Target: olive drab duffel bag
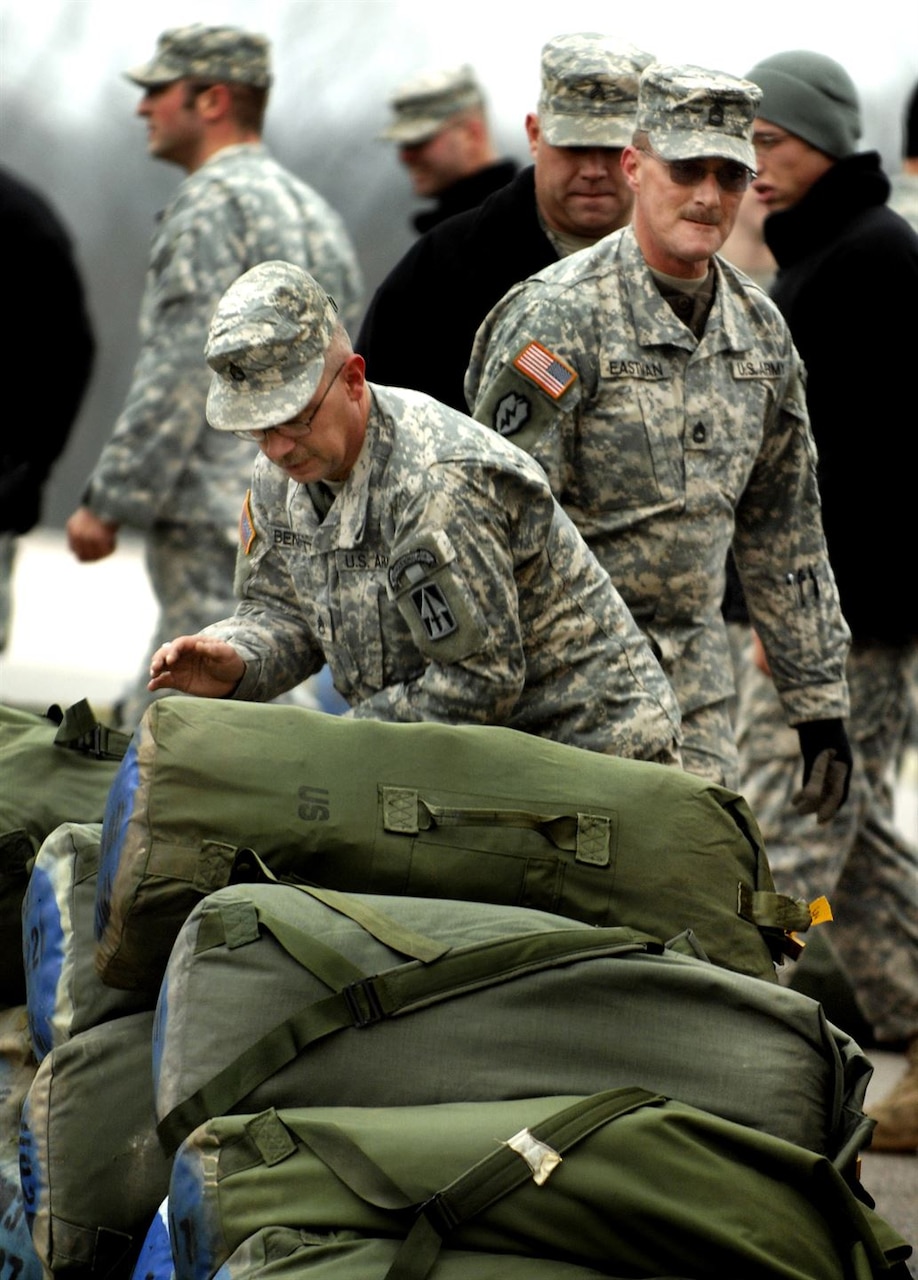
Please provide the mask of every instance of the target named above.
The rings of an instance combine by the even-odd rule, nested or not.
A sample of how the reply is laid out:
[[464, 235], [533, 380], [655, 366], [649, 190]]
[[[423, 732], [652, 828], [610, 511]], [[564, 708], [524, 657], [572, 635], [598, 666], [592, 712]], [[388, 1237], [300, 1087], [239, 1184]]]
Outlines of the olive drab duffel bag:
[[501, 902], [556, 912], [592, 925], [626, 925], [668, 940], [690, 928], [707, 958], [733, 970], [776, 982], [772, 952], [793, 946], [786, 933], [810, 925], [807, 905], [777, 895], [754, 817], [740, 795], [675, 768], [602, 755], [500, 727], [400, 724], [337, 717], [300, 708], [170, 696], [154, 703], [144, 715], [113, 783], [104, 816], [96, 918], [98, 972], [110, 986], [158, 985], [180, 925], [200, 897], [241, 877], [240, 853], [252, 849], [274, 873], [342, 890]]
[[[325, 1241], [305, 1240], [302, 1232], [282, 1227], [267, 1227], [241, 1243], [220, 1268], [221, 1280], [294, 1280], [383, 1280], [398, 1252], [399, 1242], [388, 1239], [335, 1237], [331, 1232]], [[607, 1269], [600, 1271], [559, 1260], [444, 1248], [440, 1251], [429, 1280], [617, 1280]], [[171, 1253], [170, 1268], [162, 1277], [158, 1274], [136, 1280], [171, 1280]], [[657, 1280], [680, 1280], [676, 1277], [661, 1277]]]
[[21, 1183], [33, 1244], [46, 1272], [77, 1274], [97, 1280], [128, 1280], [152, 1221], [167, 1192], [171, 1162], [157, 1141], [153, 1111], [151, 1056], [153, 1011], [125, 1015], [81, 1032], [46, 1055], [37, 1070], [22, 1111], [20, 1134]]
[[643, 1089], [628, 1086], [583, 1098], [564, 1096], [417, 1107], [293, 1109], [214, 1118], [194, 1131], [175, 1154], [168, 1197], [176, 1280], [209, 1280], [242, 1243], [269, 1225], [298, 1229], [316, 1249], [342, 1238], [388, 1238], [402, 1241], [384, 1280], [429, 1280], [442, 1247], [554, 1259], [633, 1277], [690, 1276], [694, 1280], [890, 1280], [901, 1275], [912, 1247], [861, 1199], [828, 1160], [805, 1149]]
[[193, 908], [173, 947], [159, 997], [153, 1049], [155, 1102], [160, 1138], [171, 1152], [196, 1125], [214, 1115], [276, 1107], [349, 1105], [394, 1106], [596, 1091], [634, 1082], [828, 1156], [842, 1170], [850, 1173], [873, 1128], [861, 1107], [873, 1068], [853, 1040], [827, 1023], [818, 1003], [784, 988], [667, 950], [647, 935], [622, 927], [585, 927], [567, 918], [517, 907], [410, 897], [348, 894], [276, 884], [227, 886]]
[[22, 953], [21, 910], [33, 858], [44, 839], [63, 821], [101, 822], [109, 789], [130, 738], [100, 723], [85, 699], [64, 710], [55, 704], [43, 715], [0, 704], [0, 942], [0, 1003], [17, 1006], [26, 1000]]
[[0, 792], [0, 834], [18, 829], [26, 831], [36, 850], [51, 831], [65, 821], [101, 823], [109, 787], [130, 741], [130, 737], [99, 722], [85, 698], [66, 709], [53, 705], [42, 715], [0, 704], [0, 767], [4, 784]]
[[92, 1026], [131, 1013], [154, 1009], [155, 1001], [145, 990], [123, 990], [104, 985], [95, 967], [94, 917], [102, 824], [64, 822], [48, 835], [36, 854], [22, 904], [22, 925], [28, 1020], [34, 1054], [39, 1061], [52, 1049]]

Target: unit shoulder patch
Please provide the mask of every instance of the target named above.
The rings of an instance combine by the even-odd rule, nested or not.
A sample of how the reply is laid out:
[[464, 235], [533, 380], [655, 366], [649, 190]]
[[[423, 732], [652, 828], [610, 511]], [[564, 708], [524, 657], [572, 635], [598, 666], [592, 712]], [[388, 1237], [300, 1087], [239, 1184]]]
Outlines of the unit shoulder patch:
[[494, 429], [503, 436], [511, 436], [519, 432], [527, 423], [530, 419], [532, 414], [532, 406], [530, 400], [516, 391], [510, 391], [499, 400], [495, 407], [492, 421]]

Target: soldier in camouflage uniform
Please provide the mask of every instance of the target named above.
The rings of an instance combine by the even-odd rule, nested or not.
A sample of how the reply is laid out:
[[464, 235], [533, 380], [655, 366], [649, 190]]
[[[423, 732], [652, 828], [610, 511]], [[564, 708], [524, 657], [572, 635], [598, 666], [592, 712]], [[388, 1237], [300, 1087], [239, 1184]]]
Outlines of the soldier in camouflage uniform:
[[806, 780], [798, 802], [805, 811], [833, 812], [846, 796], [851, 757], [842, 720], [849, 708], [844, 666], [849, 642], [820, 520], [813, 440], [808, 426], [801, 365], [782, 316], [762, 291], [715, 253], [731, 229], [755, 162], [749, 135], [759, 93], [753, 84], [714, 72], [652, 64], [641, 75], [634, 145], [624, 148], [621, 162], [635, 195], [632, 224], [518, 285], [493, 309], [477, 334], [465, 390], [477, 418], [532, 453], [648, 637], [676, 691], [683, 719], [685, 768], [731, 787], [738, 783], [736, 750], [730, 718], [731, 662], [721, 610], [726, 554], [732, 539], [748, 599], [773, 663], [786, 717], [799, 728]]
[[[277, 163], [259, 140], [270, 80], [268, 45], [264, 38], [234, 28], [193, 26], [163, 32], [151, 63], [125, 73], [145, 90], [137, 113], [147, 121], [150, 154], [180, 165], [188, 174], [157, 223], [140, 315], [141, 348], [124, 408], [90, 478], [82, 504], [67, 523], [69, 543], [79, 561], [95, 561], [114, 552], [121, 526], [144, 530], [148, 573], [160, 611], [151, 652], [176, 631], [195, 630], [232, 609], [237, 513], [251, 473], [252, 446], [208, 430], [204, 409], [210, 374], [203, 357], [208, 325], [220, 296], [239, 275], [261, 261], [283, 257], [313, 271], [351, 319], [356, 319], [362, 288], [358, 263], [341, 219], [317, 193]], [[148, 701], [146, 658], [137, 686], [120, 707], [123, 728], [132, 729]]]
[[672, 691], [646, 641], [601, 567], [556, 501], [541, 470], [525, 454], [466, 417], [421, 393], [369, 384], [327, 297], [309, 274], [281, 261], [254, 268], [226, 292], [211, 325], [206, 357], [216, 372], [208, 398], [208, 420], [221, 432], [237, 430], [258, 440], [261, 448], [242, 515], [237, 607], [234, 616], [163, 647], [153, 659], [151, 688], [259, 700], [268, 700], [328, 664], [353, 717], [391, 721], [499, 724], [593, 750], [670, 764], [678, 763], [678, 712]]

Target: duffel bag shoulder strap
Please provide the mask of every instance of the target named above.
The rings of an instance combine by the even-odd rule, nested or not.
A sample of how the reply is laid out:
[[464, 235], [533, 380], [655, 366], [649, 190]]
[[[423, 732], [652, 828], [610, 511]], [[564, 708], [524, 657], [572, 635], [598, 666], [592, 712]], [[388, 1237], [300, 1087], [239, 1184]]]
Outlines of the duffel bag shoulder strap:
[[[167, 1152], [173, 1153], [191, 1130], [212, 1115], [227, 1114], [234, 1105], [317, 1041], [346, 1028], [363, 1028], [466, 993], [534, 971], [599, 955], [629, 954], [638, 951], [663, 952], [662, 942], [627, 927], [585, 927], [513, 936], [451, 949], [429, 963], [412, 961], [374, 975], [361, 974], [351, 961], [306, 934], [295, 939], [296, 959], [334, 990], [331, 996], [308, 1005], [274, 1027], [160, 1120], [156, 1131]], [[258, 931], [256, 904], [232, 903], [234, 926], [238, 931], [239, 906], [251, 907], [251, 927]]]
[[593, 1095], [570, 1106], [543, 1121], [533, 1129], [525, 1129], [508, 1139], [447, 1186], [424, 1202], [413, 1225], [383, 1280], [426, 1280], [435, 1265], [445, 1236], [462, 1223], [480, 1213], [530, 1180], [542, 1186], [561, 1162], [562, 1155], [581, 1140], [616, 1118], [645, 1106], [666, 1104], [667, 1098], [639, 1087], [625, 1087]]
[[667, 1098], [638, 1087], [624, 1087], [593, 1095], [560, 1110], [531, 1129], [524, 1129], [503, 1142], [464, 1173], [420, 1204], [407, 1195], [349, 1136], [333, 1124], [298, 1123], [295, 1137], [286, 1127], [281, 1116], [272, 1109], [250, 1119], [245, 1132], [267, 1165], [291, 1155], [298, 1138], [356, 1195], [373, 1206], [396, 1212], [414, 1212], [415, 1219], [384, 1280], [426, 1280], [436, 1263], [445, 1236], [463, 1222], [469, 1220], [531, 1179], [541, 1186], [561, 1162], [562, 1155], [582, 1139], [619, 1116], [644, 1106], [665, 1104]]
[[65, 710], [56, 705], [50, 706], [46, 716], [59, 725], [53, 741], [55, 745], [78, 751], [104, 760], [122, 760], [132, 736], [100, 723], [86, 699], [82, 699]]

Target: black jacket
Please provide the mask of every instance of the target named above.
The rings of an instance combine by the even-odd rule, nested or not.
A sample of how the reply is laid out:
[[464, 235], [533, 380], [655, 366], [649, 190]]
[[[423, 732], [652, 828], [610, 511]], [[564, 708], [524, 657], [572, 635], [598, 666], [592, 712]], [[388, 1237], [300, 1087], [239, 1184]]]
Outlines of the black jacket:
[[52, 466], [65, 447], [89, 382], [95, 355], [95, 340], [69, 233], [46, 198], [8, 170], [0, 169], [0, 219], [4, 248], [4, 294], [6, 305], [4, 352], [10, 386], [20, 389], [27, 409], [7, 412], [0, 448], [0, 531], [27, 533], [39, 520], [44, 486]]
[[531, 166], [477, 207], [439, 224], [413, 245], [379, 286], [371, 302], [358, 335], [356, 348], [367, 360], [367, 376], [372, 382], [418, 389], [463, 412], [468, 412], [462, 387], [475, 334], [489, 310], [515, 284], [557, 259], [557, 252], [541, 228], [537, 217], [533, 170]]
[[433, 207], [418, 212], [411, 220], [418, 233], [424, 234], [445, 219], [478, 206], [493, 192], [504, 186], [512, 180], [518, 169], [516, 162], [510, 159], [504, 159], [477, 171], [459, 180], [439, 194]]
[[807, 371], [807, 403], [818, 452], [818, 473], [827, 541], [845, 615], [856, 643], [902, 643], [918, 635], [918, 590], [915, 585], [916, 471], [913, 456], [918, 435], [918, 237], [905, 220], [885, 206], [890, 187], [876, 152], [865, 152], [837, 161], [795, 206], [767, 217], [764, 236], [779, 266], [770, 292], [787, 321]]

